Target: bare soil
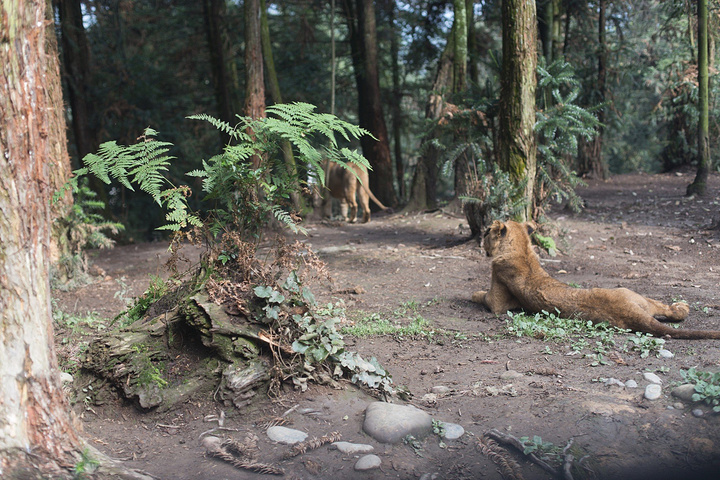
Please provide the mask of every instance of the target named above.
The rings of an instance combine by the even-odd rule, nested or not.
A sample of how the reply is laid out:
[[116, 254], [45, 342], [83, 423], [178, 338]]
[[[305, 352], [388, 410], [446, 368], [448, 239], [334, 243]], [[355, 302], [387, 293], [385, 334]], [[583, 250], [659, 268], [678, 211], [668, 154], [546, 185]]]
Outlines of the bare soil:
[[[621, 349], [622, 341], [595, 366], [597, 357], [570, 354], [570, 344], [507, 335], [506, 316], [497, 317], [468, 301], [473, 291], [489, 286], [490, 264], [475, 242], [465, 242], [469, 232], [464, 218], [438, 213], [377, 215], [366, 225], [310, 223], [307, 241], [327, 264], [335, 282], [317, 293], [322, 301], [344, 300], [351, 321], [377, 314], [406, 325], [420, 315], [436, 333], [412, 337], [384, 336], [345, 339], [349, 349], [377, 358], [392, 375], [395, 384], [407, 387], [413, 396], [408, 402], [428, 412], [434, 419], [461, 424], [467, 432], [461, 439], [443, 443], [434, 435], [413, 445], [381, 445], [362, 432], [363, 409], [376, 398], [348, 383], [341, 389], [312, 385], [303, 393], [287, 385], [281, 399], [262, 398], [242, 412], [213, 401], [212, 394], [189, 400], [170, 412], [143, 412], [116, 397], [87, 375], [77, 374], [73, 387], [74, 409], [81, 418], [87, 440], [109, 455], [161, 479], [254, 479], [266, 476], [238, 469], [206, 455], [199, 441], [201, 434], [219, 425], [209, 416], [225, 414], [224, 430], [215, 433], [242, 440], [248, 431], [259, 435], [263, 462], [282, 466], [286, 478], [309, 479], [352, 478], [383, 479], [416, 479], [436, 472], [441, 479], [502, 479], [496, 465], [478, 449], [478, 439], [491, 428], [518, 437], [538, 437], [562, 449], [573, 438], [573, 451], [587, 478], [614, 479], [716, 478], [720, 469], [720, 416], [701, 404], [680, 406], [668, 392], [683, 379], [679, 371], [692, 367], [711, 372], [720, 369], [720, 343], [716, 340], [668, 340], [665, 347], [676, 355], [668, 359]], [[625, 287], [665, 302], [684, 300], [691, 305], [691, 315], [679, 328], [720, 329], [720, 232], [709, 227], [720, 219], [720, 175], [713, 174], [706, 198], [685, 198], [685, 187], [693, 178], [688, 174], [617, 176], [606, 182], [593, 181], [579, 191], [588, 207], [578, 215], [558, 208], [548, 214], [561, 254], [553, 258], [541, 252], [546, 270], [563, 281], [585, 287]], [[143, 293], [153, 275], [163, 276], [167, 244], [152, 243], [125, 246], [98, 252], [93, 261], [98, 276], [93, 284], [68, 292], [56, 292], [57, 309], [67, 313], [93, 312], [110, 319], [124, 308], [124, 299]], [[272, 443], [256, 423], [284, 414], [290, 425], [318, 437], [338, 430], [344, 441], [372, 444], [383, 462], [380, 470], [354, 472], [355, 460], [325, 446], [290, 459], [283, 458], [289, 447]], [[643, 398], [643, 372], [656, 372], [663, 380], [663, 397], [652, 402]], [[519, 452], [510, 450], [527, 479], [553, 478]], [[604, 378], [638, 381], [635, 389], [604, 385]], [[69, 331], [58, 333], [58, 350], [68, 352], [68, 341]], [[449, 393], [425, 397], [434, 385], [450, 387]], [[519, 379], [501, 380], [499, 376], [511, 369], [523, 374]], [[700, 418], [691, 413], [693, 407], [705, 411]]]

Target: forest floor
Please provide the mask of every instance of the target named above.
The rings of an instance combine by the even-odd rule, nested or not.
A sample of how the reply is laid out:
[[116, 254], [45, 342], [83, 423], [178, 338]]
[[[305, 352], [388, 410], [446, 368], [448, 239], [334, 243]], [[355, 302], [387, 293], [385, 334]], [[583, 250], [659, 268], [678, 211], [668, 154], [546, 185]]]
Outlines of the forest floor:
[[[458, 440], [442, 442], [436, 434], [412, 444], [382, 445], [362, 432], [364, 409], [376, 398], [348, 383], [341, 389], [312, 385], [303, 393], [288, 385], [280, 399], [261, 399], [242, 412], [208, 398], [192, 398], [169, 412], [144, 412], [108, 393], [100, 394], [97, 382], [79, 373], [73, 384], [74, 409], [81, 418], [87, 440], [108, 455], [162, 479], [254, 479], [266, 476], [241, 470], [205, 454], [198, 438], [219, 424], [206, 420], [225, 412], [224, 433], [241, 440], [248, 431], [259, 435], [263, 461], [283, 466], [287, 478], [308, 479], [352, 478], [385, 479], [395, 478], [502, 479], [495, 463], [478, 449], [478, 441], [490, 428], [545, 444], [540, 450], [556, 454], [570, 442], [582, 478], [617, 479], [715, 478], [720, 468], [720, 416], [703, 404], [680, 404], [669, 391], [683, 380], [680, 372], [691, 367], [713, 372], [720, 371], [720, 340], [668, 340], [664, 345], [675, 357], [660, 358], [650, 344], [635, 351], [628, 335], [615, 335], [615, 346], [596, 347], [594, 338], [569, 337], [558, 340], [512, 336], [508, 331], [508, 315], [497, 317], [469, 301], [473, 291], [489, 287], [491, 263], [475, 242], [465, 242], [469, 233], [464, 218], [436, 212], [410, 215], [377, 215], [366, 225], [316, 223], [308, 225], [309, 237], [305, 239], [327, 264], [333, 278], [332, 284], [316, 294], [321, 301], [344, 300], [350, 321], [359, 324], [383, 317], [398, 325], [419, 325], [416, 335], [345, 336], [347, 348], [368, 357], [375, 356], [392, 375], [395, 384], [405, 386], [413, 395], [408, 402], [429, 413], [433, 419], [462, 425], [466, 433]], [[548, 212], [560, 253], [556, 258], [540, 252], [544, 266], [554, 277], [581, 287], [626, 287], [663, 302], [686, 301], [691, 307], [690, 317], [678, 328], [720, 329], [720, 231], [708, 228], [720, 218], [720, 175], [712, 174], [706, 198], [685, 198], [685, 187], [693, 178], [689, 172], [682, 174], [616, 176], [605, 182], [593, 181], [578, 191], [587, 205], [581, 214], [560, 210]], [[83, 325], [98, 329], [124, 308], [126, 300], [145, 291], [152, 275], [164, 276], [167, 245], [160, 243], [128, 245], [98, 252], [93, 259], [94, 283], [68, 292], [56, 292], [58, 350], [64, 368], [79, 360], [66, 352], [80, 341], [74, 335]], [[373, 445], [382, 462], [380, 469], [356, 473], [353, 459], [325, 446], [291, 459], [282, 458], [289, 447], [272, 443], [255, 425], [259, 420], [285, 414], [292, 427], [318, 437], [337, 430], [345, 441]], [[525, 479], [553, 478], [517, 450], [507, 454], [519, 462]], [[645, 371], [657, 374], [663, 381], [662, 397], [653, 401], [644, 399]], [[637, 381], [637, 389], [604, 383], [608, 378]], [[427, 395], [435, 386], [449, 387], [445, 394]], [[515, 378], [500, 377], [510, 370], [522, 373]], [[702, 416], [691, 413], [700, 407]]]

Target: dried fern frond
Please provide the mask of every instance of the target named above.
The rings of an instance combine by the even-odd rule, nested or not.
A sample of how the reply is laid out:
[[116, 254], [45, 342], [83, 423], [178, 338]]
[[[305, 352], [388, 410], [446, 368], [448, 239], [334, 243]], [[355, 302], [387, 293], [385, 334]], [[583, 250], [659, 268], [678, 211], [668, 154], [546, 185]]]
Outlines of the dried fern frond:
[[339, 441], [342, 435], [336, 431], [321, 437], [320, 438], [314, 437], [310, 440], [293, 445], [291, 451], [286, 455], [288, 458], [297, 456], [305, 453], [309, 450], [314, 450], [326, 444]]
[[238, 456], [254, 460], [257, 458], [258, 448], [257, 444], [258, 438], [255, 434], [248, 434], [242, 442], [236, 440], [232, 438], [225, 439], [221, 445], [221, 447], [233, 453]]
[[281, 417], [273, 417], [273, 418], [259, 422], [256, 425], [258, 429], [266, 430], [267, 429], [274, 426], [279, 426], [286, 425], [292, 423], [288, 419]]
[[207, 454], [225, 461], [237, 468], [248, 470], [258, 473], [276, 475], [284, 475], [284, 470], [274, 465], [259, 463], [252, 459], [244, 459], [238, 458], [231, 453], [228, 448], [224, 446], [227, 441], [223, 442], [219, 437], [209, 436], [203, 439], [202, 444], [207, 449]]
[[510, 455], [508, 451], [486, 435], [485, 435], [478, 441], [478, 447], [482, 453], [490, 458], [492, 462], [496, 464], [502, 477], [509, 480], [523, 480], [520, 466]]

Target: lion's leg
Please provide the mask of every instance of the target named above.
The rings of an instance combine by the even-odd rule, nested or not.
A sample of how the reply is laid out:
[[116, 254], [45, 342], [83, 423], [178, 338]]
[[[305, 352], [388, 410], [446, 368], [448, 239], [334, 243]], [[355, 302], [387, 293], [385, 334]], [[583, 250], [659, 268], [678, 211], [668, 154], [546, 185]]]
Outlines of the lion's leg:
[[348, 212], [348, 204], [346, 200], [341, 198], [340, 203], [340, 211], [342, 219], [347, 221], [349, 219], [347, 218]]
[[363, 216], [362, 223], [366, 223], [370, 220], [370, 216], [369, 197], [367, 193], [363, 187], [359, 185], [358, 192], [359, 202], [363, 209]]
[[685, 320], [689, 313], [689, 306], [685, 303], [679, 302], [668, 305], [661, 302], [643, 296], [628, 289], [621, 289], [630, 301], [641, 307], [644, 312], [654, 317], [661, 317], [663, 321], [674, 322], [679, 322]]
[[489, 310], [495, 314], [502, 314], [508, 311], [520, 309], [522, 307], [516, 298], [512, 294], [505, 285], [493, 281], [489, 291], [478, 291], [472, 294], [472, 301], [485, 305]]

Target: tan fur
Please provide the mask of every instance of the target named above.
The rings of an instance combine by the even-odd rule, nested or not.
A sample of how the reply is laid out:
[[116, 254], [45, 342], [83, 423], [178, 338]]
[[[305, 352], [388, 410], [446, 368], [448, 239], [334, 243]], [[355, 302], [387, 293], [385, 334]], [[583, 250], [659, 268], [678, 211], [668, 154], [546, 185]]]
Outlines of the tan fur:
[[[362, 224], [368, 222], [370, 218], [369, 200], [371, 199], [384, 211], [389, 209], [380, 202], [369, 189], [369, 176], [366, 168], [352, 163], [346, 168], [332, 162], [329, 167], [327, 186], [331, 197], [340, 199], [341, 213], [351, 224], [356, 221], [358, 206], [356, 195], [363, 210]], [[329, 217], [331, 212], [331, 198], [326, 198], [324, 205], [324, 216]]]
[[522, 309], [530, 313], [559, 311], [563, 317], [577, 317], [596, 323], [606, 321], [615, 326], [635, 332], [645, 332], [659, 337], [666, 336], [673, 338], [692, 339], [709, 338], [720, 339], [720, 331], [686, 330], [672, 328], [658, 321], [655, 317], [671, 322], [683, 321], [689, 313], [689, 306], [684, 303], [665, 304], [642, 296], [626, 288], [606, 289], [602, 288], [580, 289], [571, 287], [551, 277], [542, 267], [531, 245], [528, 225], [510, 221], [503, 223], [496, 220], [484, 235], [483, 244], [488, 256], [492, 257], [491, 285], [489, 291], [477, 291], [472, 296], [473, 301], [484, 305], [497, 315], [511, 310]]

